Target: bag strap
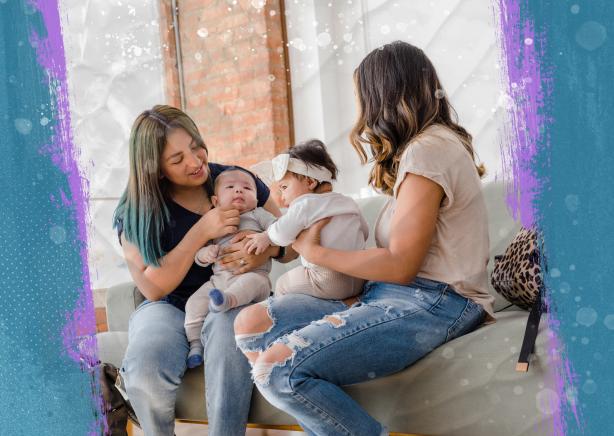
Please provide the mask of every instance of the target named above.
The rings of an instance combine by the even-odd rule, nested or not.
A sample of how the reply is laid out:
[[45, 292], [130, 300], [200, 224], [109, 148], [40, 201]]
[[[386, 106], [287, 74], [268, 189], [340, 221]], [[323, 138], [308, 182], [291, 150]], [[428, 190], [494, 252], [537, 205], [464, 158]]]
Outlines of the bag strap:
[[527, 372], [529, 367], [529, 356], [534, 353], [536, 338], [538, 333], [541, 316], [546, 309], [543, 300], [543, 286], [540, 286], [538, 295], [532, 306], [527, 322], [518, 361], [516, 365], [516, 371], [523, 372]]

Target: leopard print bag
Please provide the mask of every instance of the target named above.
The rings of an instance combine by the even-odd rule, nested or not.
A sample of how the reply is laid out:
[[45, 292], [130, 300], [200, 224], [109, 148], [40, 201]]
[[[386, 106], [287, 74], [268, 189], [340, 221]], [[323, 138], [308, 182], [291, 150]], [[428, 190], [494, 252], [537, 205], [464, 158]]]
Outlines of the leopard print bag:
[[530, 310], [539, 295], [543, 285], [541, 266], [541, 260], [537, 230], [522, 228], [511, 242], [502, 256], [495, 256], [495, 263], [493, 272], [491, 276], [491, 282], [494, 289], [511, 303], [523, 309]]

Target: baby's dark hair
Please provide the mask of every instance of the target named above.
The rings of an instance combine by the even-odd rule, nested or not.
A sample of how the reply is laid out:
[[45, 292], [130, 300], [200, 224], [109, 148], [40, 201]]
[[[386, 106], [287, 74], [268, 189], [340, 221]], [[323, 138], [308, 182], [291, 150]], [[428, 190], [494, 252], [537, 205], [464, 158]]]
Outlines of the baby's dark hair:
[[333, 180], [336, 180], [338, 169], [326, 149], [326, 147], [322, 141], [316, 139], [312, 139], [293, 146], [288, 149], [287, 152], [291, 158], [299, 159], [300, 160], [311, 166], [317, 166], [325, 168], [331, 172]]
[[242, 172], [250, 176], [253, 180], [256, 187], [257, 187], [256, 178], [253, 173], [241, 167], [237, 166], [229, 166], [219, 173], [215, 179], [214, 186], [214, 191], [218, 188], [219, 182], [222, 178], [221, 176], [227, 173], [238, 171]]

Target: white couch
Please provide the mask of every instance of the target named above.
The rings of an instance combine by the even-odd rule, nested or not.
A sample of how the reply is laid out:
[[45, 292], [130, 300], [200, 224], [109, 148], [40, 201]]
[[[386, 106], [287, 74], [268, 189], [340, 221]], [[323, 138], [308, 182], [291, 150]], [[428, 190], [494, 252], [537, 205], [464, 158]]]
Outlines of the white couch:
[[[515, 367], [529, 313], [515, 308], [498, 296], [494, 307], [498, 311], [496, 324], [483, 326], [474, 332], [443, 345], [409, 368], [397, 374], [344, 388], [374, 417], [386, 424], [391, 432], [463, 436], [514, 436], [552, 433], [553, 419], [548, 401], [556, 391], [554, 377], [549, 370], [548, 339], [545, 323], [541, 324], [534, 355], [528, 373], [515, 372]], [[142, 298], [132, 283], [128, 283], [108, 289], [107, 303], [108, 332], [97, 334], [100, 360], [120, 366], [127, 343], [128, 318]], [[495, 254], [501, 254], [520, 226], [510, 218], [504, 199], [504, 190], [501, 184], [487, 184], [484, 189], [490, 219], [491, 263]], [[204, 397], [204, 376], [202, 367], [187, 372], [181, 385], [176, 408], [176, 418], [194, 421], [207, 421]], [[268, 426], [284, 426], [297, 424], [293, 418], [271, 406], [254, 390], [249, 422]], [[383, 196], [358, 201], [371, 228], [383, 201]], [[294, 264], [283, 265], [275, 263], [271, 276], [273, 281]]]

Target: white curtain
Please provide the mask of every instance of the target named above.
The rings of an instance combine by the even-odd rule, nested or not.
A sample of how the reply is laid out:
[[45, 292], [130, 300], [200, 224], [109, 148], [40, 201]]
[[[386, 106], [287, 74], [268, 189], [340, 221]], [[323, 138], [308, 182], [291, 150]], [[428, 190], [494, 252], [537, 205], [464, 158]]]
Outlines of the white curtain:
[[131, 280], [116, 236], [111, 227], [112, 214], [128, 179], [128, 140], [131, 124], [140, 112], [165, 100], [159, 24], [159, 2], [155, 0], [62, 0], [59, 5], [68, 70], [71, 123], [81, 171], [88, 181], [89, 201], [88, 245], [90, 275], [93, 289], [106, 288], [112, 285]]

